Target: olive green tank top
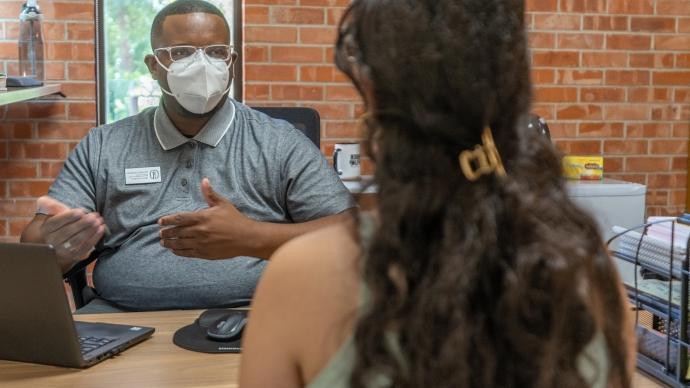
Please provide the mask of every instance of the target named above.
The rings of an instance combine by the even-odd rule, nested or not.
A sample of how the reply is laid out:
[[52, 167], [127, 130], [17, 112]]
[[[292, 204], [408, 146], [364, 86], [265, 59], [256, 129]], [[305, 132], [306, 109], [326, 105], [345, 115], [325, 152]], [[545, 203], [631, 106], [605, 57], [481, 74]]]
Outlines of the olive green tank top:
[[[356, 353], [353, 339], [350, 335], [340, 348], [327, 364], [307, 386], [307, 388], [349, 388], [349, 381], [355, 361]], [[606, 388], [608, 380], [609, 361], [605, 337], [602, 332], [598, 332], [578, 357], [577, 364], [578, 370], [585, 381], [589, 382], [588, 388]], [[363, 248], [367, 246], [370, 238], [373, 234], [374, 228], [374, 221], [370, 217], [360, 216], [360, 243]], [[394, 355], [404, 362], [404, 355], [394, 334], [390, 332], [386, 339], [389, 348]], [[372, 379], [369, 388], [389, 388], [392, 384], [388, 377], [383, 375]], [[361, 304], [365, 304], [368, 298], [366, 288], [363, 284], [360, 294]]]

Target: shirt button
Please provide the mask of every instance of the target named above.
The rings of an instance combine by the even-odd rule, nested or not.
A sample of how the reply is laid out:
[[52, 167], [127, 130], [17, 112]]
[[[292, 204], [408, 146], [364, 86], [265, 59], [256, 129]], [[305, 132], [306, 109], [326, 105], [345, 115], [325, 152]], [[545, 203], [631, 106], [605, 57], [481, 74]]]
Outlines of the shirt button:
[[188, 142], [188, 146], [190, 149], [194, 149], [196, 147], [196, 143], [192, 141], [190, 142]]
[[181, 181], [181, 185], [183, 186], [187, 186], [188, 182], [189, 181], [185, 178], [182, 178]]
[[192, 160], [188, 160], [186, 163], [186, 167], [188, 168], [192, 168], [193, 167], [193, 163]]

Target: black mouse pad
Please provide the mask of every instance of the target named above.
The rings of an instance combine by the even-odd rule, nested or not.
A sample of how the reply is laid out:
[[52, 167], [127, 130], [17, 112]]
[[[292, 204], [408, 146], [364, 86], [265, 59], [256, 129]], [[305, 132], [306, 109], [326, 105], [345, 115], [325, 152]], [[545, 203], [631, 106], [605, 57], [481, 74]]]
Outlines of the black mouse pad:
[[209, 326], [225, 315], [231, 312], [238, 312], [247, 316], [247, 310], [223, 309], [212, 309], [204, 312], [191, 324], [178, 329], [173, 336], [173, 343], [181, 348], [193, 351], [207, 353], [241, 353], [241, 336], [239, 340], [225, 342], [215, 341], [208, 338], [206, 333]]

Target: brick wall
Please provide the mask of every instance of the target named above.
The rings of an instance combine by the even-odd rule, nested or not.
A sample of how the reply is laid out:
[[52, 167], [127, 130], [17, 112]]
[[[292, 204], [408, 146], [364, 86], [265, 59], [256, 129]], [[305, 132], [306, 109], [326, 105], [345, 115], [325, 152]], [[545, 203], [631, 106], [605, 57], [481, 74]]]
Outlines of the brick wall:
[[[684, 209], [687, 142], [690, 114], [690, 0], [528, 0], [528, 20], [533, 51], [535, 94], [534, 110], [548, 119], [559, 148], [568, 153], [605, 155], [607, 176], [645, 183], [649, 186], [648, 214], [677, 214]], [[50, 80], [64, 82], [67, 99], [39, 101], [0, 107], [0, 239], [14, 241], [32, 213], [34, 198], [44, 192], [57, 172], [68, 151], [95, 121], [93, 70], [93, 38], [92, 1], [42, 1], [46, 17], [46, 31], [49, 57], [48, 76]], [[334, 142], [357, 139], [360, 135], [356, 119], [363, 109], [356, 94], [332, 64], [332, 44], [335, 38], [334, 26], [350, 0], [245, 0], [245, 95], [248, 103], [259, 105], [304, 105], [319, 109], [323, 120], [322, 151], [330, 156]], [[16, 55], [16, 18], [21, 2], [0, 0], [0, 69], [12, 71]]]
[[[40, 5], [45, 17], [44, 27], [44, 42], [46, 46], [46, 77], [49, 82], [62, 82], [62, 90], [68, 97], [64, 99], [54, 97], [0, 107], [0, 240], [16, 240], [24, 227], [33, 215], [35, 198], [44, 194], [61, 167], [68, 153], [95, 123], [94, 43], [93, 0], [65, 0], [61, 1], [40, 1]], [[18, 16], [23, 2], [0, 0], [0, 71], [10, 74], [18, 74], [17, 54]]]

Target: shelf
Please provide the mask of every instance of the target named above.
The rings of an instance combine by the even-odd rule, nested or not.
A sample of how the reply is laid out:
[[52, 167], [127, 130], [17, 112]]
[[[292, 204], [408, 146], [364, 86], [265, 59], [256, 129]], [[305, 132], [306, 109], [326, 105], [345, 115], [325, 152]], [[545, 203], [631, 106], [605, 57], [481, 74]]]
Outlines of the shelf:
[[0, 106], [33, 99], [55, 94], [61, 94], [61, 84], [45, 84], [45, 85], [37, 87], [17, 88], [19, 87], [9, 87], [7, 91], [0, 91]]

